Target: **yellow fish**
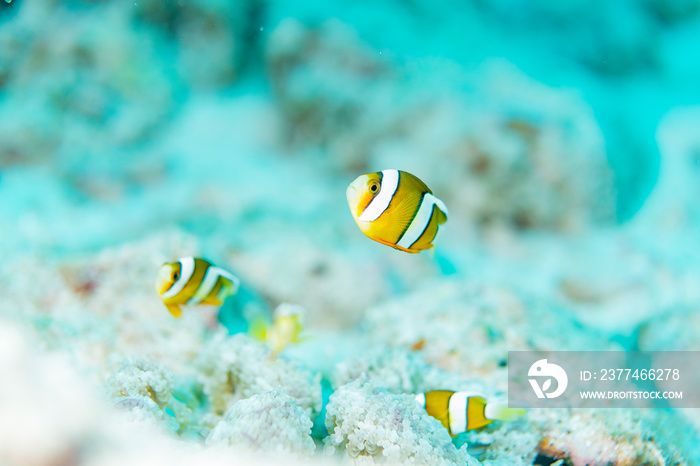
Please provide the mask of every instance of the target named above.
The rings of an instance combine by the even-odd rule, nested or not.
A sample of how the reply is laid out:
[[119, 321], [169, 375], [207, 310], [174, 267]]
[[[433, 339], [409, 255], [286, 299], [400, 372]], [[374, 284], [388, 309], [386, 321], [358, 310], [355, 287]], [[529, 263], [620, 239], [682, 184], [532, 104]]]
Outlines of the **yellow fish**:
[[346, 192], [348, 203], [353, 216], [361, 231], [371, 239], [394, 248], [411, 253], [417, 253], [423, 250], [432, 248], [438, 236], [441, 225], [447, 221], [448, 211], [444, 203], [432, 194], [431, 190], [419, 179], [412, 174], [399, 170], [391, 169], [360, 176], [349, 185]]
[[508, 408], [506, 403], [499, 403], [487, 402], [482, 396], [466, 392], [457, 392], [445, 390], [435, 390], [416, 395], [416, 401], [425, 408], [428, 414], [437, 419], [447, 428], [451, 436], [455, 436], [461, 433], [488, 425], [495, 420], [505, 421], [514, 419], [524, 414], [524, 410]]
[[304, 307], [287, 304], [280, 304], [273, 312], [273, 322], [270, 324], [261, 318], [254, 321], [251, 325], [250, 333], [255, 337], [264, 342], [270, 347], [274, 355], [278, 354], [287, 346], [291, 343], [296, 343], [301, 341], [299, 335], [303, 329], [305, 313]]
[[180, 258], [177, 262], [163, 264], [160, 269], [156, 281], [156, 289], [169, 312], [176, 318], [182, 317], [181, 305], [221, 305], [227, 297], [233, 295], [238, 291], [240, 280], [229, 272], [213, 265], [205, 259], [189, 257]]

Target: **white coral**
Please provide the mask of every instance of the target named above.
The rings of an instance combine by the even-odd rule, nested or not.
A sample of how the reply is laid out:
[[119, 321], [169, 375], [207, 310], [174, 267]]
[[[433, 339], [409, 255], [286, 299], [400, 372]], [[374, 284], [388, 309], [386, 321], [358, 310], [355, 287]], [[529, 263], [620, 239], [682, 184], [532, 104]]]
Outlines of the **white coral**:
[[166, 405], [171, 399], [174, 388], [174, 375], [165, 365], [152, 359], [128, 358], [122, 365], [110, 378], [107, 382], [107, 389], [112, 397], [132, 398], [137, 397], [147, 397], [162, 407]]
[[253, 396], [247, 399], [238, 401], [228, 410], [223, 419], [214, 427], [206, 441], [209, 445], [226, 445], [274, 454], [311, 455], [316, 447], [310, 435], [312, 423], [305, 411], [296, 404], [296, 400], [290, 396], [280, 386], [271, 391]]
[[367, 383], [367, 378], [363, 377], [338, 389], [330, 398], [327, 408], [326, 423], [330, 435], [324, 440], [327, 453], [331, 454], [336, 451], [343, 451], [358, 464], [367, 462], [388, 461], [393, 463], [441, 465], [464, 464], [479, 464], [466, 451], [466, 447], [459, 450], [453, 445], [446, 429], [435, 419], [431, 417], [415, 401], [412, 396], [390, 394]]
[[590, 347], [601, 348], [616, 348], [613, 344], [602, 339], [595, 332], [578, 329], [572, 316], [567, 316], [559, 306], [545, 300], [535, 299], [499, 286], [487, 285], [478, 282], [458, 280], [444, 280], [397, 299], [379, 304], [367, 311], [366, 328], [372, 341], [394, 347], [409, 348], [421, 341], [421, 353], [427, 362], [447, 371], [478, 379], [497, 390], [505, 390], [505, 365], [509, 350], [577, 349]]
[[122, 363], [121, 367], [112, 374], [105, 384], [108, 395], [112, 397], [113, 406], [118, 409], [130, 412], [130, 419], [134, 421], [156, 421], [162, 424], [172, 431], [178, 431], [181, 427], [193, 422], [192, 415], [192, 409], [173, 397], [175, 374], [164, 364], [149, 358], [129, 358]]
[[267, 346], [242, 334], [231, 336], [221, 331], [209, 341], [196, 362], [204, 392], [210, 399], [213, 411], [218, 414], [223, 414], [235, 401], [272, 390], [277, 386], [283, 386], [310, 418], [321, 411], [321, 396], [320, 375], [306, 371], [294, 363], [281, 358], [273, 359]]
[[396, 347], [387, 347], [383, 345], [376, 345], [369, 351], [345, 360], [337, 364], [333, 379], [333, 386], [338, 387], [365, 376], [373, 383], [392, 393], [418, 393], [436, 389], [451, 388], [455, 389], [464, 387], [464, 380], [458, 376], [444, 372], [437, 368], [426, 363], [421, 353], [404, 348]]

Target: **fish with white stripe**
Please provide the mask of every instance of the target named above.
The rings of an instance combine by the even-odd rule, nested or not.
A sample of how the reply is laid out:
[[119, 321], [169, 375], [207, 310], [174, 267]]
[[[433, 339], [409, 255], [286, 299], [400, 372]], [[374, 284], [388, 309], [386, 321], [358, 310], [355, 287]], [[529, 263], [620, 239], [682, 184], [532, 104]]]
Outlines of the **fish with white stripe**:
[[158, 273], [156, 281], [156, 289], [169, 312], [176, 318], [182, 317], [181, 305], [221, 305], [227, 297], [236, 294], [239, 288], [240, 280], [228, 271], [215, 266], [205, 259], [190, 257], [184, 257], [175, 262], [163, 264]]
[[416, 395], [416, 401], [426, 410], [428, 414], [440, 421], [449, 432], [452, 437], [464, 432], [486, 426], [496, 420], [505, 421], [517, 419], [526, 412], [520, 409], [509, 408], [505, 402], [489, 402], [479, 394], [461, 391], [435, 390]]
[[431, 190], [417, 177], [407, 172], [391, 169], [360, 176], [349, 185], [346, 192], [348, 203], [353, 216], [361, 231], [371, 239], [399, 250], [411, 253], [415, 253], [432, 248], [439, 234], [441, 225], [447, 221], [448, 211], [444, 203], [432, 194]]

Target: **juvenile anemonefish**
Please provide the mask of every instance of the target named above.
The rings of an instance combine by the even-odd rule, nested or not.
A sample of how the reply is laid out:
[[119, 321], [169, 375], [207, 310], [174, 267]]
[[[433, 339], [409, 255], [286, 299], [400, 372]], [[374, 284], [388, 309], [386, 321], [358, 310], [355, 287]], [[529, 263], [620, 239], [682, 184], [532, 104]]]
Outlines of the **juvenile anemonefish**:
[[416, 395], [416, 401], [425, 408], [428, 414], [439, 420], [448, 431], [451, 436], [455, 436], [461, 433], [488, 425], [495, 420], [505, 421], [514, 419], [524, 414], [524, 410], [508, 408], [506, 403], [487, 402], [482, 396], [466, 392], [457, 392], [445, 390], [436, 390]]
[[447, 221], [448, 211], [444, 203], [433, 195], [431, 190], [419, 179], [412, 174], [399, 170], [391, 169], [360, 176], [348, 186], [346, 193], [348, 203], [353, 216], [361, 231], [371, 239], [394, 248], [411, 253], [416, 253], [433, 247], [439, 233], [440, 226]]
[[273, 319], [271, 323], [263, 319], [257, 319], [252, 322], [249, 332], [256, 338], [267, 343], [275, 355], [279, 354], [285, 347], [292, 343], [297, 343], [301, 341], [300, 334], [303, 329], [306, 311], [302, 306], [287, 304], [280, 304], [273, 312]]
[[178, 318], [182, 316], [181, 305], [221, 305], [227, 297], [233, 295], [237, 292], [240, 283], [239, 279], [229, 272], [213, 265], [205, 259], [189, 257], [180, 258], [177, 262], [163, 264], [160, 269], [156, 281], [156, 289], [168, 310], [174, 317]]

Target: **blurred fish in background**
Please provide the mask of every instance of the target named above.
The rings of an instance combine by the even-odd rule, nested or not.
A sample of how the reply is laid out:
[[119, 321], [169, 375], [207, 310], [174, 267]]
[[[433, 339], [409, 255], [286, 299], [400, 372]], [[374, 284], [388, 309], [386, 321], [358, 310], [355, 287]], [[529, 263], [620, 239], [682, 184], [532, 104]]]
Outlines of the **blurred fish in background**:
[[263, 317], [258, 317], [252, 321], [248, 332], [254, 337], [266, 343], [272, 351], [272, 355], [276, 356], [280, 354], [284, 348], [293, 343], [298, 343], [302, 341], [301, 333], [304, 327], [306, 310], [301, 306], [282, 303], [273, 312], [271, 323]]
[[167, 309], [174, 317], [179, 318], [182, 314], [181, 305], [222, 305], [225, 299], [236, 294], [240, 285], [240, 280], [228, 271], [215, 266], [205, 259], [189, 257], [185, 257], [175, 262], [163, 264], [158, 272], [156, 280], [156, 290], [161, 297]]

